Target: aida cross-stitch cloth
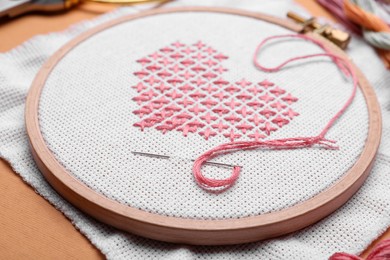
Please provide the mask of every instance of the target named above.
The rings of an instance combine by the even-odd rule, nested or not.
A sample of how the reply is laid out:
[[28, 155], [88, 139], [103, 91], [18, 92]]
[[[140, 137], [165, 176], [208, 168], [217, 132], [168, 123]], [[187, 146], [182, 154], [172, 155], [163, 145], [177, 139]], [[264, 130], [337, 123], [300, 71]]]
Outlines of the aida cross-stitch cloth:
[[[325, 259], [338, 250], [354, 253], [359, 253], [390, 225], [390, 195], [387, 191], [390, 184], [389, 168], [390, 160], [390, 145], [386, 137], [389, 135], [388, 109], [390, 105], [388, 99], [389, 91], [386, 87], [390, 81], [389, 75], [374, 52], [364, 43], [356, 39], [353, 40], [348, 53], [364, 73], [377, 92], [383, 113], [384, 125], [382, 144], [372, 173], [360, 191], [342, 208], [322, 221], [304, 230], [285, 237], [252, 244], [218, 247], [183, 246], [159, 242], [142, 238], [121, 232], [97, 222], [75, 209], [55, 193], [45, 181], [35, 166], [28, 149], [27, 138], [25, 133], [23, 117], [24, 111], [24, 102], [27, 91], [35, 75], [44, 61], [62, 45], [83, 31], [100, 23], [119, 16], [140, 11], [136, 9], [125, 8], [92, 21], [88, 21], [72, 27], [64, 32], [37, 37], [9, 52], [0, 55], [0, 156], [9, 161], [14, 169], [28, 183], [72, 220], [75, 226], [84, 234], [110, 259], [143, 259], [147, 258], [188, 259], [198, 258], [203, 259], [259, 259]], [[282, 16], [294, 6], [288, 1], [186, 1], [187, 5], [220, 5], [251, 10], [260, 10], [266, 13]], [[183, 2], [177, 2], [171, 5], [180, 6]]]
[[[343, 104], [351, 92], [351, 82], [345, 79], [332, 62], [325, 61], [296, 67], [276, 73], [261, 72], [253, 66], [251, 57], [259, 41], [269, 36], [292, 33], [285, 28], [254, 19], [235, 15], [205, 12], [186, 12], [145, 17], [113, 27], [78, 45], [56, 65], [46, 81], [39, 104], [39, 120], [43, 138], [59, 162], [74, 176], [90, 188], [111, 199], [138, 209], [163, 215], [197, 219], [216, 219], [239, 218], [273, 212], [284, 209], [311, 198], [334, 183], [353, 165], [363, 149], [368, 129], [368, 118], [365, 100], [359, 90], [351, 107], [328, 134], [326, 138], [338, 140], [339, 150], [321, 149], [302, 149], [273, 151], [263, 150], [238, 152], [214, 158], [213, 162], [231, 165], [237, 164], [242, 166], [240, 177], [236, 185], [227, 191], [217, 195], [200, 189], [194, 182], [192, 174], [192, 160], [202, 152], [229, 140], [234, 141], [315, 135]], [[304, 41], [290, 41], [272, 47], [261, 56], [263, 60], [283, 61], [293, 48], [300, 55], [322, 51], [319, 47]], [[207, 164], [202, 171], [219, 179], [225, 177], [232, 170]], [[148, 153], [169, 156], [169, 159], [152, 158], [139, 154]], [[315, 81], [311, 78], [296, 75], [315, 75]], [[231, 25], [221, 29], [222, 24]]]

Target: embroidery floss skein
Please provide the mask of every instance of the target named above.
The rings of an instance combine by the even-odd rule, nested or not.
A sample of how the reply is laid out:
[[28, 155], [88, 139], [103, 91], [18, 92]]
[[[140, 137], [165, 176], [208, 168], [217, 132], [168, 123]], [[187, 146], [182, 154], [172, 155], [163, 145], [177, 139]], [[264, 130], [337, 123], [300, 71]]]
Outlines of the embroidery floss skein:
[[343, 0], [317, 0], [318, 3], [324, 7], [335, 17], [349, 30], [354, 33], [358, 35], [361, 35], [361, 27], [351, 21], [347, 18], [344, 12], [343, 5]]
[[[254, 65], [259, 69], [268, 72], [277, 72], [288, 64], [294, 61], [308, 59], [321, 56], [330, 57], [332, 60], [345, 75], [352, 77], [353, 86], [351, 94], [343, 106], [330, 120], [319, 134], [315, 136], [303, 137], [295, 137], [262, 141], [247, 141], [231, 142], [219, 145], [200, 155], [195, 161], [193, 165], [193, 175], [198, 185], [205, 190], [214, 190], [221, 187], [222, 191], [232, 187], [239, 177], [241, 168], [237, 166], [233, 168], [232, 174], [227, 179], [216, 179], [207, 177], [202, 173], [201, 169], [204, 164], [211, 159], [221, 155], [238, 151], [260, 149], [266, 148], [271, 149], [295, 149], [311, 147], [317, 145], [330, 149], [338, 149], [333, 140], [329, 140], [325, 138], [326, 134], [340, 116], [342, 115], [352, 102], [356, 93], [358, 84], [357, 77], [349, 61], [330, 52], [330, 50], [319, 41], [304, 35], [291, 34], [282, 35], [267, 37], [257, 46], [253, 59]], [[269, 41], [284, 38], [299, 38], [313, 43], [317, 45], [325, 51], [324, 53], [319, 53], [300, 56], [288, 59], [277, 66], [269, 68], [261, 65], [257, 58], [263, 46], [267, 44]]]
[[368, 0], [333, 0], [329, 1], [325, 0], [316, 0], [319, 3], [327, 9], [340, 21], [349, 29], [353, 32], [364, 37], [368, 43], [376, 48], [384, 63], [389, 69], [390, 63], [390, 30], [388, 24], [380, 17], [380, 13], [383, 12], [383, 7], [381, 8], [379, 2]]
[[376, 14], [378, 8], [376, 5], [375, 1], [370, 1], [354, 0], [351, 2], [348, 0], [344, 0], [344, 11], [347, 17], [347, 18], [363, 27], [363, 37], [372, 45], [377, 48], [377, 50], [387, 68], [390, 68], [390, 27], [379, 17]]

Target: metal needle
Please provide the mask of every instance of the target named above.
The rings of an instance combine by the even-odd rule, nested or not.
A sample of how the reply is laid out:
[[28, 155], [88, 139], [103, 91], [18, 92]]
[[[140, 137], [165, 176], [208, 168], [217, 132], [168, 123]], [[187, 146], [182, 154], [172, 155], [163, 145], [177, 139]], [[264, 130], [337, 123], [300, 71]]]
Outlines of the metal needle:
[[[156, 154], [150, 153], [138, 152], [132, 151], [133, 154], [138, 155], [150, 157], [156, 158], [167, 159], [173, 158], [171, 156]], [[226, 167], [231, 168], [236, 167], [235, 165], [231, 165], [222, 163], [212, 162], [205, 162], [206, 165], [210, 165]], [[192, 162], [196, 160], [191, 159]], [[240, 167], [242, 166], [237, 166]]]

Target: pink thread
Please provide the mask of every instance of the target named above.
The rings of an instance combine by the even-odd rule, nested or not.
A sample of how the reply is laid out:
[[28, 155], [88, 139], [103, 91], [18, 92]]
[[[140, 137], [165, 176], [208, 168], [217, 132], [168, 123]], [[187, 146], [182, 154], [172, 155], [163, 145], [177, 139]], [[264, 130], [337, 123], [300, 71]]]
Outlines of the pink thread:
[[[367, 257], [366, 260], [382, 260], [389, 259], [390, 257], [390, 238], [379, 243], [372, 251]], [[364, 259], [351, 254], [345, 253], [335, 253], [328, 259], [331, 260], [362, 260]]]
[[[263, 148], [274, 149], [294, 149], [311, 147], [317, 145], [330, 149], [339, 149], [334, 145], [335, 141], [329, 140], [325, 138], [326, 134], [336, 121], [344, 112], [352, 102], [356, 93], [357, 87], [357, 78], [350, 63], [345, 59], [331, 53], [329, 49], [321, 42], [303, 35], [291, 34], [286, 35], [272, 36], [264, 39], [257, 47], [253, 57], [254, 65], [261, 70], [268, 72], [274, 72], [278, 71], [288, 64], [295, 61], [300, 60], [323, 56], [330, 57], [332, 60], [346, 76], [352, 76], [353, 86], [351, 95], [343, 106], [332, 118], [326, 125], [319, 135], [311, 137], [299, 137], [259, 141], [240, 141], [234, 142], [235, 136], [233, 130], [230, 134], [231, 142], [217, 146], [199, 156], [195, 161], [193, 165], [193, 172], [195, 179], [199, 186], [207, 190], [218, 188], [225, 190], [233, 185], [239, 176], [241, 168], [237, 166], [233, 167], [232, 175], [225, 179], [219, 179], [209, 178], [203, 175], [201, 169], [205, 162], [209, 161], [217, 156], [238, 151], [259, 149]], [[323, 49], [325, 53], [312, 54], [294, 57], [286, 60], [276, 67], [270, 68], [261, 65], [258, 61], [258, 55], [262, 47], [269, 41], [284, 38], [299, 38], [314, 43]], [[273, 86], [272, 82], [264, 81], [258, 84], [265, 87]], [[264, 129], [268, 133], [273, 130], [271, 125], [267, 122]], [[296, 98], [289, 95], [287, 101], [293, 102]], [[273, 111], [264, 111], [262, 112], [268, 114]], [[262, 99], [268, 102], [268, 98], [264, 97]], [[294, 112], [291, 112], [290, 116], [294, 116]]]
[[[206, 45], [200, 41], [192, 45], [188, 45], [177, 41], [152, 53], [136, 61], [143, 68], [133, 73], [138, 79], [138, 84], [131, 87], [138, 93], [132, 99], [142, 108], [132, 112], [141, 119], [133, 125], [143, 131], [148, 128], [153, 128], [166, 133], [170, 131], [180, 131], [183, 136], [188, 136], [199, 131], [203, 131], [204, 140], [209, 140], [215, 136], [212, 132], [204, 130], [208, 127], [218, 134], [235, 141], [242, 136], [257, 140], [264, 137], [281, 128], [287, 122], [292, 119], [287, 112], [291, 104], [297, 102], [297, 98], [291, 98], [286, 91], [267, 80], [260, 81], [250, 80], [244, 78], [230, 82], [224, 78], [224, 73], [229, 70], [223, 67], [223, 62], [230, 57]], [[189, 126], [186, 120], [199, 118], [206, 128]], [[184, 113], [188, 115], [183, 120], [174, 120]], [[264, 131], [259, 134], [255, 131]]]
[[225, 129], [229, 128], [228, 126], [222, 123], [222, 121], [218, 121], [220, 122], [217, 124], [212, 125], [213, 128], [218, 129], [219, 132], [221, 132]]

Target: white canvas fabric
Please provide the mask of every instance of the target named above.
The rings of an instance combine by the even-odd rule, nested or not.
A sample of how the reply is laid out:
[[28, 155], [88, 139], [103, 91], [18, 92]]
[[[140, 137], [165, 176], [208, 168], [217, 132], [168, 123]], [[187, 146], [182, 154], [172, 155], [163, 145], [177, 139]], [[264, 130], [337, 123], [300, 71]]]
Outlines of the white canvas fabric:
[[[326, 137], [337, 141], [341, 149], [335, 150], [312, 148], [275, 151], [263, 150], [240, 152], [216, 158], [215, 162], [242, 166], [241, 176], [237, 184], [226, 192], [218, 195], [204, 191], [195, 184], [192, 174], [192, 160], [207, 150], [230, 140], [210, 126], [220, 121], [228, 128], [223, 132], [243, 135], [237, 140], [251, 140], [248, 136], [257, 130], [241, 131], [235, 128], [243, 124], [250, 126], [253, 115], [244, 117], [240, 109], [247, 108], [249, 113], [257, 115], [264, 120], [268, 119], [260, 113], [267, 108], [278, 114], [269, 117], [273, 128], [278, 130], [269, 135], [267, 139], [317, 135], [346, 101], [352, 91], [351, 80], [345, 79], [333, 63], [325, 60], [285, 70], [281, 73], [265, 73], [255, 68], [252, 62], [253, 53], [260, 40], [271, 35], [291, 33], [284, 28], [254, 19], [233, 15], [203, 12], [156, 15], [129, 22], [100, 33], [80, 44], [63, 58], [50, 74], [44, 88], [39, 106], [39, 118], [43, 136], [49, 148], [58, 160], [69, 172], [91, 188], [112, 199], [136, 208], [163, 215], [199, 219], [219, 219], [252, 216], [284, 209], [310, 198], [327, 188], [345, 174], [356, 161], [364, 146], [368, 129], [366, 104], [360, 90], [352, 106]], [[181, 131], [174, 130], [164, 133], [152, 127], [142, 130], [134, 124], [140, 121], [140, 117], [132, 112], [144, 107], [131, 99], [139, 95], [135, 87], [140, 82], [149, 88], [140, 93], [155, 95], [154, 100], [172, 100], [166, 107], [173, 105], [183, 109], [176, 114], [185, 113], [191, 117], [188, 122], [196, 120], [206, 125], [199, 132], [209, 129], [217, 135], [206, 139], [196, 132], [184, 136]], [[219, 76], [235, 85], [243, 79], [252, 82], [251, 86], [263, 92], [256, 95], [248, 90], [250, 86], [237, 86], [237, 92], [232, 93], [226, 90], [230, 85], [219, 87], [214, 83], [218, 77], [207, 79], [201, 76], [214, 70], [198, 73], [182, 65], [179, 74], [189, 72], [192, 76], [180, 84], [168, 84], [175, 76], [159, 78], [158, 73], [164, 70], [174, 74], [169, 68], [186, 60], [195, 61], [194, 67], [209, 68], [203, 63], [209, 60], [207, 53], [195, 51], [199, 48], [191, 45], [201, 40], [227, 56], [223, 67], [229, 69]], [[140, 79], [132, 73], [140, 71], [141, 65], [136, 61], [151, 54], [165, 46], [184, 51], [186, 47], [176, 48], [171, 44], [177, 41], [189, 43], [191, 54], [165, 66], [157, 62], [163, 68]], [[322, 52], [317, 46], [303, 41], [292, 41], [267, 48], [261, 57], [264, 61], [283, 62], [288, 56]], [[268, 79], [299, 99], [290, 105], [282, 100], [287, 94], [279, 96], [271, 94], [276, 88], [262, 88], [255, 83]], [[239, 98], [244, 92], [258, 97], [250, 101], [260, 101], [269, 95], [276, 99], [256, 108]], [[300, 113], [286, 125], [279, 127], [271, 121], [291, 109]], [[220, 178], [230, 174], [231, 169], [207, 165], [204, 169], [208, 174]], [[178, 106], [183, 98], [172, 98], [173, 91], [197, 104], [206, 111], [190, 113], [196, 105]], [[150, 77], [158, 78], [173, 89], [159, 92], [159, 83], [147, 84]], [[132, 153], [132, 151], [170, 156], [172, 159], [151, 158]], [[220, 115], [212, 111], [221, 107], [231, 112]], [[206, 120], [200, 120], [208, 113], [216, 119], [208, 124]], [[190, 91], [179, 91], [186, 83], [194, 88]], [[193, 96], [199, 92], [206, 96], [198, 102]], [[208, 84], [219, 90], [211, 91], [202, 91]], [[236, 115], [240, 122], [225, 120], [231, 115]], [[223, 99], [210, 99], [219, 92], [225, 95]], [[208, 107], [201, 104], [208, 100], [218, 103]], [[276, 101], [287, 108], [273, 109]], [[204, 56], [199, 63], [194, 57], [199, 53]], [[202, 78], [203, 84], [190, 83]], [[158, 113], [165, 107], [152, 108]], [[168, 57], [176, 52], [172, 51], [163, 56]], [[153, 117], [153, 112], [141, 118]], [[260, 130], [263, 124], [253, 128]], [[223, 24], [232, 25], [222, 29]], [[235, 104], [232, 110], [231, 99]]]
[[[388, 189], [390, 182], [389, 169], [390, 159], [389, 128], [389, 91], [387, 87], [390, 78], [374, 51], [361, 41], [354, 39], [348, 52], [354, 61], [363, 71], [375, 89], [382, 107], [384, 122], [384, 128], [381, 147], [372, 173], [360, 191], [342, 208], [322, 221], [304, 230], [285, 237], [256, 243], [222, 247], [198, 247], [169, 244], [142, 238], [121, 232], [97, 222], [75, 209], [55, 193], [45, 181], [37, 169], [29, 152], [23, 121], [24, 101], [29, 85], [45, 59], [62, 45], [79, 33], [95, 25], [118, 16], [138, 11], [134, 9], [121, 9], [111, 14], [76, 26], [64, 32], [37, 37], [9, 52], [0, 55], [0, 156], [9, 161], [16, 172], [69, 218], [82, 233], [110, 259], [195, 259], [325, 259], [338, 250], [359, 254], [374, 239], [390, 225], [390, 196]], [[362, 96], [358, 95], [353, 105], [357, 109], [350, 109], [331, 132], [330, 137], [338, 140], [341, 147], [351, 146], [353, 151], [342, 149], [343, 158], [348, 158], [344, 165], [335, 163], [334, 167], [349, 167], [361, 149], [356, 142], [342, 134], [342, 127], [349, 129], [356, 124], [356, 130], [350, 133], [357, 140], [365, 139], [367, 116], [363, 104]], [[313, 94], [308, 87], [315, 79], [304, 81], [292, 76], [290, 71], [286, 71], [271, 76], [272, 80], [300, 99], [293, 107], [301, 114], [286, 126], [274, 133], [272, 137], [287, 136], [303, 129], [297, 129], [298, 122], [305, 114], [302, 108], [307, 106], [305, 95]], [[288, 1], [214, 1], [186, 1], [186, 4], [209, 5], [223, 5], [265, 12], [281, 16], [293, 6]], [[287, 200], [276, 201], [277, 205], [263, 205], [254, 212], [249, 208], [242, 210], [226, 207], [230, 216], [241, 216], [270, 211], [285, 207], [295, 202]], [[138, 204], [147, 210], [169, 215], [189, 214], [193, 217], [218, 218], [218, 214], [204, 207], [202, 212], [181, 211], [173, 211], [168, 208], [151, 208]], [[127, 196], [118, 197], [104, 185], [95, 188], [105, 194], [130, 205], [136, 205], [137, 201], [129, 201]], [[301, 200], [313, 195], [321, 184], [324, 189], [338, 178], [337, 172], [333, 177], [329, 177], [314, 190], [305, 191], [300, 198]], [[184, 175], [182, 185], [193, 186], [193, 192], [199, 192], [189, 176]], [[251, 176], [245, 169], [237, 186], [250, 180]], [[347, 93], [350, 85], [340, 77], [331, 79], [341, 84]], [[315, 66], [328, 66], [330, 75], [339, 75], [335, 67], [321, 63]], [[321, 128], [323, 120], [308, 116], [312, 124]], [[130, 56], [119, 61], [133, 65], [135, 57]], [[237, 154], [219, 160], [236, 163]], [[223, 46], [209, 38], [209, 45], [222, 50]], [[54, 89], [44, 93], [47, 104], [54, 100], [49, 97]], [[131, 81], [135, 79], [129, 76], [129, 81], [122, 88], [131, 91]], [[200, 138], [199, 142], [211, 147], [216, 140], [205, 141]], [[250, 76], [262, 79], [261, 72], [254, 70]], [[238, 79], [246, 73], [241, 71], [238, 75], [230, 75], [232, 81]], [[188, 157], [197, 156], [198, 148], [196, 151], [186, 150]], [[54, 136], [50, 137], [50, 127], [45, 126], [47, 139], [54, 140]], [[89, 185], [88, 175], [77, 177]], [[178, 160], [184, 168], [191, 164], [183, 160]], [[65, 162], [66, 154], [59, 150], [57, 156], [63, 156]], [[241, 190], [235, 187], [227, 197]], [[120, 70], [124, 68], [132, 72], [131, 67], [119, 66]], [[232, 60], [235, 52], [227, 50]], [[155, 130], [147, 129], [155, 132], [159, 137], [164, 135]], [[207, 199], [199, 190], [200, 199]], [[139, 146], [136, 149], [147, 150], [147, 147]], [[130, 99], [126, 104], [130, 106], [134, 105]], [[339, 105], [341, 101], [336, 98], [335, 105]], [[168, 152], [161, 147], [159, 152]], [[180, 1], [172, 5], [183, 5]], [[129, 106], [126, 113], [133, 110]], [[151, 158], [141, 158], [147, 162]], [[60, 65], [67, 64], [65, 59]], [[138, 132], [140, 139], [144, 136]], [[289, 80], [284, 81], [282, 75]], [[152, 49], [160, 46], [155, 44]], [[73, 167], [70, 162], [67, 167]], [[210, 213], [205, 217], [204, 212]]]

